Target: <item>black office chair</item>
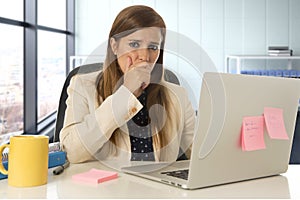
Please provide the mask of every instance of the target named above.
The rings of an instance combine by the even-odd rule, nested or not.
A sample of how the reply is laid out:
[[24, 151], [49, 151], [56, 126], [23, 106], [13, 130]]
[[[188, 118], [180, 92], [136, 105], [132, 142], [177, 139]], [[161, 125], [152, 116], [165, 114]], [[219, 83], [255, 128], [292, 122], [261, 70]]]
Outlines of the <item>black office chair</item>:
[[[84, 74], [102, 70], [103, 66], [103, 63], [94, 63], [92, 64], [83, 65], [78, 67], [77, 67], [70, 72], [67, 77], [63, 86], [59, 102], [59, 106], [58, 106], [56, 122], [53, 139], [52, 142], [59, 142], [59, 135], [64, 123], [65, 112], [66, 108], [66, 101], [68, 97], [67, 91], [67, 87], [69, 86], [71, 78], [76, 74]], [[165, 68], [164, 77], [166, 81], [174, 83], [180, 85], [180, 83], [176, 75], [171, 71]]]
[[95, 63], [93, 64], [89, 64], [77, 67], [72, 70], [68, 75], [64, 83], [59, 101], [59, 103], [57, 113], [56, 121], [53, 139], [52, 142], [59, 142], [59, 135], [64, 123], [65, 112], [66, 108], [66, 101], [68, 97], [67, 90], [68, 87], [70, 83], [71, 78], [75, 75], [78, 74], [82, 74], [89, 73], [101, 70], [103, 66], [103, 64], [101, 63]]
[[295, 128], [294, 133], [292, 146], [290, 158], [289, 164], [300, 164], [300, 110], [298, 110], [297, 115]]

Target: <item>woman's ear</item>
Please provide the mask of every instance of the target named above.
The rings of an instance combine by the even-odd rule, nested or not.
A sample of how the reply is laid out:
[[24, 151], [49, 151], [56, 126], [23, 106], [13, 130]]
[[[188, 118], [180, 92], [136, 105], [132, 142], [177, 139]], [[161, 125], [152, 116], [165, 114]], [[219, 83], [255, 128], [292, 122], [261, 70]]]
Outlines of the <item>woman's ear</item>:
[[116, 55], [117, 54], [117, 50], [118, 44], [116, 40], [114, 40], [116, 39], [112, 37], [111, 39], [110, 37], [110, 45], [114, 54]]

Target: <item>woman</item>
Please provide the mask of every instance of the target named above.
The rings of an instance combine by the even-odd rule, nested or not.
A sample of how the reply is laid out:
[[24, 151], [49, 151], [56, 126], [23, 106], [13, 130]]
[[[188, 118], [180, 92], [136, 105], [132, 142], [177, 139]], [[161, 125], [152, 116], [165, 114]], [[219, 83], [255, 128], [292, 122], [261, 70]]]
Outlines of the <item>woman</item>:
[[166, 29], [163, 19], [152, 8], [145, 6], [130, 6], [119, 13], [112, 26], [109, 36], [109, 41], [103, 71], [80, 75], [75, 75], [72, 79], [68, 88], [68, 98], [64, 126], [60, 134], [60, 140], [70, 162], [77, 163], [95, 159], [116, 161], [120, 163], [131, 161], [163, 161], [172, 162], [177, 159], [179, 150], [188, 151], [192, 143], [195, 119], [195, 115], [185, 89], [177, 85], [169, 83], [163, 80], [163, 58]]

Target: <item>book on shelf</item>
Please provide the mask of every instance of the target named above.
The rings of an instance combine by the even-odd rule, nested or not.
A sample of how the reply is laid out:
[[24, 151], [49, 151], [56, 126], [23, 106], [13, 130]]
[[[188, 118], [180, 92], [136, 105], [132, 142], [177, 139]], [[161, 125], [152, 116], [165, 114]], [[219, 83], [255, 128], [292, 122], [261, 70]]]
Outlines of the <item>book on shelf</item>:
[[287, 46], [270, 46], [269, 45], [268, 50], [289, 50], [289, 47]]
[[293, 55], [293, 51], [286, 46], [271, 46], [273, 47], [269, 47], [268, 50], [268, 55], [271, 56], [291, 56]]
[[290, 54], [291, 52], [291, 50], [269, 50], [268, 53], [281, 54]]
[[281, 57], [288, 56], [293, 56], [290, 54], [284, 54], [272, 53], [268, 53], [269, 56], [280, 56], [278, 57], [283, 56]]
[[287, 50], [289, 51], [283, 50], [285, 51], [276, 50], [272, 50], [267, 52], [269, 53], [267, 54], [272, 55], [270, 54], [275, 55], [279, 55], [292, 56], [292, 50]]

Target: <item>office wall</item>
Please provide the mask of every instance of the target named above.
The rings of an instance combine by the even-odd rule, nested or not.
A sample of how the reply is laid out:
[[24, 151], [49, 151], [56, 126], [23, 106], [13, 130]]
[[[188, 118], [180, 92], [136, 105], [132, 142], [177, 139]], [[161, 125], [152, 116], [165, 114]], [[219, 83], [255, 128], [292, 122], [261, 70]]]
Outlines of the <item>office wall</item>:
[[106, 40], [109, 30], [114, 18], [121, 9], [132, 4], [141, 4], [148, 5], [156, 9], [163, 17], [166, 22], [168, 29], [184, 35], [190, 38], [200, 45], [206, 50], [218, 67], [220, 71], [224, 71], [224, 56], [230, 54], [266, 54], [267, 47], [271, 45], [287, 45], [294, 50], [294, 54], [300, 54], [300, 0], [100, 0], [76, 0], [76, 55], [83, 55], [89, 54], [100, 44]]
[[[142, 4], [150, 6], [157, 10], [164, 19], [169, 30], [187, 38], [192, 41], [205, 51], [215, 64], [217, 71], [225, 71], [225, 59], [226, 55], [236, 54], [251, 55], [267, 55], [267, 46], [278, 45], [286, 45], [293, 49], [295, 55], [300, 55], [300, 0], [100, 0], [76, 0], [76, 55], [89, 55], [100, 45], [107, 40], [108, 33], [114, 18], [121, 9], [127, 6], [135, 4]], [[176, 57], [176, 55], [170, 53], [166, 55], [165, 64], [186, 78], [185, 85], [191, 86], [192, 94], [197, 100], [200, 86], [199, 81], [199, 77], [194, 68], [190, 66], [189, 60]], [[178, 38], [176, 50], [180, 52], [183, 41]]]

